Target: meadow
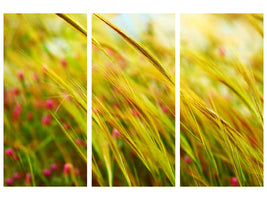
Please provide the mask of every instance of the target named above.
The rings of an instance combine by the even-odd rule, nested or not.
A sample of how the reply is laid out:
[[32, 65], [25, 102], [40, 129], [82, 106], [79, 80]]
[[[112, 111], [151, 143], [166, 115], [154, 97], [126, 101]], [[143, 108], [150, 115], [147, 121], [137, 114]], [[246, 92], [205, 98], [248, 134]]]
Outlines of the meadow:
[[69, 15], [61, 14], [4, 14], [4, 186], [87, 186], [87, 38], [85, 34], [87, 19], [86, 14], [73, 14]]
[[263, 68], [263, 14], [181, 14], [180, 79], [180, 151], [181, 157], [180, 164], [181, 186], [263, 186]]
[[122, 14], [93, 14], [92, 19], [92, 170], [93, 186], [175, 186], [175, 181], [175, 58], [174, 15]]

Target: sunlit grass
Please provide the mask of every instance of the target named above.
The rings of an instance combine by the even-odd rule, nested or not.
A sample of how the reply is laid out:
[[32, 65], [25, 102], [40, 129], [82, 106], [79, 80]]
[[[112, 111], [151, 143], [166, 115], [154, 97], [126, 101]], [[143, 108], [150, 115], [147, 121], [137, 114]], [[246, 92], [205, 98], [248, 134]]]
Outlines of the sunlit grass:
[[[174, 54], [174, 15], [162, 15], [151, 17], [144, 32], [135, 38], [128, 33], [126, 27], [120, 29], [114, 22], [116, 18], [125, 17], [130, 17], [138, 23], [138, 15], [104, 15], [94, 14], [92, 18], [92, 41], [93, 45], [92, 54], [93, 69], [92, 74], [92, 138], [93, 150], [92, 154], [93, 186], [170, 186], [175, 185], [175, 101], [174, 71], [175, 65]], [[169, 25], [165, 32], [160, 29], [163, 24], [159, 19]], [[161, 42], [166, 40], [170, 43]], [[138, 25], [134, 28], [138, 30]]]
[[[4, 139], [5, 143], [4, 174], [6, 185], [25, 186], [68, 186], [72, 185], [85, 186], [87, 178], [87, 126], [86, 122], [87, 108], [87, 72], [86, 51], [87, 47], [86, 36], [81, 34], [79, 30], [55, 14], [4, 14], [4, 21], [4, 104]], [[78, 24], [86, 31], [86, 15], [81, 14], [65, 15], [74, 23]], [[9, 155], [6, 150], [13, 150]]]
[[180, 77], [181, 83], [180, 90], [181, 104], [180, 108], [181, 124], [181, 186], [263, 186], [263, 31], [263, 16], [252, 14], [228, 14], [206, 15], [181, 15], [181, 73]]

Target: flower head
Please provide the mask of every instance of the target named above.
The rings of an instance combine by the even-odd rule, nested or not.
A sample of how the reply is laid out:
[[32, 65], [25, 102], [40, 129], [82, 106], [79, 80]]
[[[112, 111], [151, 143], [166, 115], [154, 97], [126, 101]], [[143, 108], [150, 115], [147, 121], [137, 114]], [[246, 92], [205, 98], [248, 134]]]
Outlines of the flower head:
[[66, 59], [62, 58], [61, 60], [61, 64], [64, 68], [65, 67], [67, 66], [67, 62]]
[[83, 143], [82, 140], [78, 139], [75, 140], [76, 145], [80, 146], [84, 144]]
[[52, 119], [50, 115], [49, 115], [42, 117], [42, 119], [41, 120], [43, 125], [50, 125]]
[[12, 94], [17, 95], [18, 95], [20, 91], [19, 90], [17, 87], [13, 87], [15, 88], [12, 88]]
[[51, 176], [52, 173], [50, 169], [44, 169], [43, 172], [43, 174], [47, 177]]
[[112, 131], [112, 135], [114, 139], [118, 138], [120, 135], [117, 129], [114, 128]]
[[58, 168], [57, 164], [54, 163], [50, 165], [50, 169], [53, 170], [57, 170]]
[[64, 127], [65, 129], [69, 130], [71, 128], [70, 124], [66, 123], [65, 122]]
[[68, 176], [71, 171], [72, 169], [73, 171], [73, 165], [70, 163], [65, 163], [64, 165], [63, 174], [64, 176]]
[[238, 186], [239, 185], [238, 180], [236, 177], [232, 177], [231, 180], [231, 185], [234, 186]]
[[18, 104], [17, 104], [14, 109], [12, 114], [12, 118], [13, 120], [17, 120], [20, 116], [20, 115], [22, 112], [22, 107]]
[[164, 113], [168, 113], [168, 108], [165, 106], [161, 106], [161, 108]]
[[14, 180], [11, 178], [6, 178], [5, 181], [6, 184], [10, 186], [14, 184]]
[[182, 159], [188, 164], [192, 163], [191, 162], [191, 159], [187, 156], [186, 156]]
[[19, 173], [18, 172], [14, 172], [16, 173], [13, 173], [12, 178], [15, 179], [19, 179], [21, 177]]
[[47, 110], [48, 109], [52, 109], [54, 105], [54, 102], [50, 99], [45, 101], [47, 102], [45, 103], [46, 105]]
[[11, 148], [7, 148], [5, 151], [5, 155], [11, 157], [14, 155], [14, 150]]
[[20, 69], [17, 73], [18, 77], [20, 80], [24, 80], [24, 74]]
[[31, 183], [31, 174], [28, 172], [25, 177], [25, 185], [30, 185]]

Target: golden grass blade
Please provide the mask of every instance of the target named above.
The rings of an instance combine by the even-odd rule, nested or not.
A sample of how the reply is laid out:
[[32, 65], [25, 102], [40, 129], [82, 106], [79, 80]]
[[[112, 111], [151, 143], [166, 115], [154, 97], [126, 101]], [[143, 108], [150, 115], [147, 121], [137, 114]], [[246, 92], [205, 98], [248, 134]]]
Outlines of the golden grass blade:
[[94, 15], [105, 23], [115, 31], [129, 43], [146, 57], [156, 68], [157, 69], [166, 77], [168, 81], [170, 81], [172, 85], [176, 85], [175, 84], [172, 77], [171, 77], [167, 71], [155, 57], [144, 47], [139, 43], [127, 35], [122, 31], [118, 28], [105, 19], [105, 18], [98, 14], [94, 14]]
[[57, 13], [56, 15], [58, 16], [64, 20], [72, 26], [86, 37], [87, 37], [87, 30], [82, 27], [78, 22], [74, 20], [69, 16], [67, 14], [63, 14]]
[[249, 20], [251, 23], [257, 30], [262, 37], [263, 37], [263, 27], [264, 26], [260, 25], [259, 24], [255, 18], [260, 18], [258, 19], [263, 20], [263, 17], [261, 16], [250, 15], [246, 15]]
[[80, 148], [75, 142], [74, 140], [73, 133], [69, 133], [60, 122], [56, 116], [56, 115], [52, 113], [53, 118], [54, 118], [59, 125], [63, 131], [64, 133], [69, 139], [73, 144], [81, 156], [86, 163], [87, 161], [87, 155], [84, 154]]
[[79, 95], [75, 90], [54, 72], [50, 69], [48, 68], [44, 68], [44, 72], [53, 80], [60, 86], [68, 92], [74, 99], [77, 103], [83, 110], [87, 112], [87, 101], [86, 97], [82, 98]]

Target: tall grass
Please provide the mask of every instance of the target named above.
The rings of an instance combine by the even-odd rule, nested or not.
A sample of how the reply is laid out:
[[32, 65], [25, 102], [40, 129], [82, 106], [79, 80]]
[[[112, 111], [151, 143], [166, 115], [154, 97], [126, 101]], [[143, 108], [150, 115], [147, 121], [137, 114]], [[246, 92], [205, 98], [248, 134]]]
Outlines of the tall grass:
[[263, 186], [263, 31], [263, 16], [252, 14], [219, 14], [217, 15], [181, 15], [181, 86], [180, 90], [181, 104], [180, 108], [181, 124], [181, 186]]
[[5, 93], [4, 118], [4, 139], [5, 143], [4, 174], [6, 185], [25, 186], [85, 186], [87, 178], [87, 126], [86, 121], [87, 104], [87, 91], [86, 87], [87, 79], [86, 39], [74, 25], [78, 23], [81, 29], [86, 30], [86, 15], [74, 15], [58, 14], [72, 21], [71, 25], [55, 14], [4, 14], [4, 89]]
[[[151, 18], [146, 27], [145, 31], [136, 38], [125, 32], [126, 27], [119, 28], [114, 22], [121, 17], [127, 17], [138, 20], [139, 15], [104, 15], [94, 14], [92, 20], [92, 41], [93, 45], [92, 54], [93, 69], [92, 74], [92, 146], [93, 186], [170, 186], [175, 185], [175, 102], [174, 69], [174, 38], [173, 34], [174, 28], [173, 15], [158, 16], [164, 19], [166, 24], [170, 25], [166, 32], [159, 31], [162, 25], [155, 18]], [[138, 25], [134, 29], [138, 32]], [[167, 33], [172, 40], [168, 40]]]

